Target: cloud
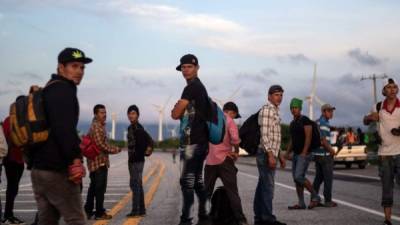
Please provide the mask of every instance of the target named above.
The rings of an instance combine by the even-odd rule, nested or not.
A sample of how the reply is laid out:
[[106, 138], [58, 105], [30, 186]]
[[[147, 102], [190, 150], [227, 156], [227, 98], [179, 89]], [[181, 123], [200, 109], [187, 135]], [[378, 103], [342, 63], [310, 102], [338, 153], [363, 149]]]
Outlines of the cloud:
[[274, 69], [270, 68], [266, 68], [262, 70], [258, 73], [251, 73], [243, 72], [239, 73], [236, 75], [236, 79], [240, 79], [246, 81], [250, 81], [258, 83], [264, 83], [269, 80], [272, 76], [277, 76], [279, 73]]
[[129, 82], [133, 82], [136, 86], [144, 88], [151, 87], [166, 87], [166, 85], [162, 82], [159, 80], [144, 80], [140, 79], [135, 76], [124, 76], [122, 79], [124, 83]]
[[16, 74], [12, 77], [17, 77], [24, 78], [34, 81], [43, 81], [43, 77], [42, 77], [39, 75], [33, 72], [21, 72], [23, 73]]
[[126, 74], [137, 76], [146, 76], [146, 77], [150, 76], [154, 77], [155, 76], [163, 76], [172, 74], [176, 74], [176, 71], [174, 67], [168, 68], [158, 68], [154, 69], [140, 68], [133, 68], [121, 66], [117, 68], [117, 71], [119, 71]]
[[4, 14], [3, 15], [0, 11], [0, 21], [5, 17]]
[[8, 90], [0, 90], [0, 96], [6, 95], [13, 92], [14, 91]]
[[263, 93], [258, 89], [251, 89], [247, 88], [242, 91], [242, 95], [240, 95], [244, 98], [251, 98], [263, 96]]
[[375, 66], [381, 65], [384, 60], [377, 57], [369, 54], [368, 51], [364, 52], [362, 52], [360, 48], [354, 48], [356, 49], [349, 50], [347, 54], [348, 54], [349, 57], [355, 60], [360, 64], [362, 65]]
[[311, 59], [305, 55], [301, 53], [296, 53], [298, 54], [289, 54], [285, 56], [282, 56], [278, 57], [278, 60], [282, 62], [288, 62], [290, 63], [297, 64], [306, 63], [304, 64], [314, 63], [314, 60]]
[[118, 1], [113, 1], [100, 3], [98, 4], [99, 10], [105, 10], [106, 14], [112, 11], [134, 16], [135, 17], [154, 19], [157, 23], [161, 23], [171, 25], [177, 28], [188, 29], [195, 29], [213, 32], [227, 33], [236, 32], [242, 32], [246, 29], [241, 25], [233, 21], [215, 15], [194, 13], [189, 13], [176, 7], [159, 4], [153, 4], [137, 3], [125, 0]]

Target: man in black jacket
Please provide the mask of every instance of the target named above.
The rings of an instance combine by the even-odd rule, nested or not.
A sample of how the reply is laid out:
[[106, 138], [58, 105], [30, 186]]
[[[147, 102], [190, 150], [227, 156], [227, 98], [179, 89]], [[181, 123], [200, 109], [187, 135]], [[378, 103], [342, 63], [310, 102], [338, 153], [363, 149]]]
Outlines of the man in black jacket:
[[58, 55], [58, 63], [57, 74], [53, 74], [48, 84], [43, 93], [43, 98], [46, 115], [50, 131], [48, 140], [43, 145], [35, 149], [32, 158], [32, 166], [31, 179], [39, 214], [39, 220], [41, 225], [51, 225], [58, 224], [61, 215], [68, 225], [85, 225], [85, 217], [83, 212], [80, 185], [85, 174], [85, 169], [83, 166], [81, 152], [79, 147], [80, 141], [77, 132], [77, 126], [79, 115], [79, 105], [77, 97], [77, 85], [79, 85], [84, 75], [85, 64], [92, 62], [81, 50], [73, 48], [66, 48]]
[[142, 177], [145, 160], [145, 156], [149, 156], [151, 153], [148, 149], [152, 149], [153, 141], [148, 133], [144, 129], [142, 125], [138, 121], [140, 113], [139, 112], [139, 108], [135, 105], [131, 105], [128, 109], [127, 114], [129, 120], [131, 124], [128, 128], [128, 133], [127, 137], [128, 141], [128, 165], [130, 176], [130, 187], [133, 193], [132, 206], [132, 210], [126, 217], [138, 217], [145, 216], [146, 212], [145, 207], [143, 185], [142, 181]]

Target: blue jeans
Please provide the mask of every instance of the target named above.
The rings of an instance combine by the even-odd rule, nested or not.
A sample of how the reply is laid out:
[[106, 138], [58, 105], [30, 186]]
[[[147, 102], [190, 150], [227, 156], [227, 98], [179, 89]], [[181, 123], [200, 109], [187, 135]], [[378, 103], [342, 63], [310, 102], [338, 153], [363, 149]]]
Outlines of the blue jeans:
[[181, 166], [182, 164], [180, 182], [183, 198], [183, 202], [181, 218], [181, 222], [188, 222], [192, 221], [191, 212], [194, 201], [194, 194], [195, 192], [199, 200], [199, 211], [198, 213], [199, 217], [207, 215], [206, 207], [207, 197], [207, 193], [204, 186], [203, 175], [203, 164], [208, 152], [208, 143], [202, 144], [189, 145], [182, 149], [181, 150]]
[[325, 200], [325, 202], [330, 202], [332, 201], [332, 197], [333, 175], [333, 170], [334, 162], [333, 157], [329, 155], [325, 156], [320, 156], [314, 155], [316, 173], [313, 185], [314, 189], [318, 195], [321, 184], [324, 183], [324, 193], [323, 193]]
[[397, 180], [399, 183], [400, 179], [400, 155], [396, 155], [394, 156], [381, 156], [380, 159], [379, 170], [379, 174], [381, 178], [382, 186], [382, 200], [381, 205], [384, 207], [392, 207], [393, 203], [393, 192], [395, 176], [397, 176]]
[[142, 179], [143, 181], [142, 174], [143, 174], [144, 162], [129, 162], [128, 165], [130, 176], [130, 187], [133, 194], [132, 201], [132, 213], [136, 213], [145, 214], [145, 210], [144, 195], [143, 186]]
[[259, 173], [259, 177], [254, 199], [254, 203], [253, 208], [255, 216], [254, 218], [254, 222], [276, 222], [276, 217], [272, 214], [273, 209], [272, 205], [274, 194], [274, 184], [275, 170], [268, 169], [267, 160], [267, 155], [263, 150], [259, 149], [256, 158], [257, 165]]
[[312, 156], [313, 155], [309, 154], [304, 157], [298, 154], [293, 154], [292, 167], [292, 172], [293, 178], [296, 184], [303, 186], [306, 179], [306, 173], [308, 169], [309, 164], [312, 158]]

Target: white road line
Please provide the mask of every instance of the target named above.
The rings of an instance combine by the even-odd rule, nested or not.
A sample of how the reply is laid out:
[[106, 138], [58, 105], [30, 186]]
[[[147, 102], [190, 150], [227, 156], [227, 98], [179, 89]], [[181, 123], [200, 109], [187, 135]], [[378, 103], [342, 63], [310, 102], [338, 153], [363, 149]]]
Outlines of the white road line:
[[[338, 172], [334, 170], [334, 175], [339, 175], [353, 177], [369, 179], [380, 181], [380, 177], [374, 176], [370, 176], [357, 174], [349, 173]], [[315, 170], [313, 169], [308, 169], [308, 171], [311, 171], [315, 173]], [[286, 167], [286, 169], [291, 170], [291, 167]], [[254, 166], [256, 165], [255, 163]]]
[[[115, 190], [122, 191], [120, 190], [124, 191], [122, 190], [130, 191], [130, 187], [128, 186], [116, 186], [114, 187], [107, 187], [107, 191], [106, 189], [107, 193], [109, 191], [117, 191]], [[29, 192], [27, 191], [32, 191], [32, 189], [19, 189], [19, 193], [24, 192], [22, 191]], [[88, 188], [84, 188], [85, 191]]]
[[[30, 200], [18, 200], [13, 203], [18, 204], [27, 204], [36, 203], [36, 201], [32, 200], [28, 201]], [[104, 203], [114, 203], [119, 202], [120, 199], [116, 200], [104, 200]]]
[[[19, 188], [25, 187], [29, 187], [32, 186], [32, 183], [25, 183], [27, 184], [23, 184], [19, 185]], [[7, 190], [5, 189], [0, 189], [0, 192], [4, 192]]]
[[[105, 196], [122, 196], [127, 194], [129, 192], [127, 191], [128, 192], [118, 193], [106, 193]], [[25, 197], [34, 196], [34, 194], [32, 193], [27, 194], [23, 193], [24, 194], [19, 194], [16, 196]], [[88, 194], [84, 193], [83, 192], [82, 196], [86, 196]], [[5, 194], [1, 194], [0, 196], [3, 197], [5, 197]]]
[[[336, 202], [349, 207], [353, 208], [375, 215], [382, 217], [386, 217], [384, 215], [384, 213], [371, 209], [361, 206], [348, 202], [334, 198], [333, 200]], [[275, 184], [281, 187], [286, 188], [291, 190], [296, 191], [296, 188], [292, 186], [277, 182], [275, 182]], [[241, 174], [250, 178], [257, 179], [258, 179], [258, 176], [257, 176], [242, 172], [238, 172]], [[392, 215], [392, 220], [399, 221], [400, 221], [400, 217]], [[310, 194], [308, 192], [304, 192], [308, 195]]]
[[37, 211], [37, 209], [14, 209], [13, 212], [20, 213], [33, 213], [31, 212], [36, 213]]

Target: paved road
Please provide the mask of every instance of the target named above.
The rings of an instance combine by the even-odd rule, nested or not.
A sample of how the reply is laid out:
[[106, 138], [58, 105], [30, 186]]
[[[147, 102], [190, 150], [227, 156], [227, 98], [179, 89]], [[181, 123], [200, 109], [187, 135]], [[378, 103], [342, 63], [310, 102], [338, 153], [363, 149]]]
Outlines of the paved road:
[[[296, 197], [290, 171], [289, 169], [277, 171], [274, 205], [275, 213], [279, 219], [292, 225], [321, 224], [325, 225], [338, 224], [354, 225], [367, 224], [380, 224], [383, 220], [380, 204], [380, 183], [377, 177], [377, 168], [370, 166], [363, 170], [354, 169], [345, 170], [338, 167], [335, 171], [334, 191], [333, 196], [339, 204], [339, 208], [317, 208], [312, 210], [288, 211], [287, 206], [296, 202]], [[110, 224], [114, 225], [123, 224], [162, 225], [178, 224], [181, 205], [181, 198], [179, 182], [179, 161], [173, 163], [171, 155], [166, 153], [156, 153], [145, 164], [145, 182], [146, 201], [148, 205], [147, 211], [148, 215], [142, 219], [127, 220], [125, 216], [130, 210], [131, 198], [128, 185], [129, 175], [127, 169], [127, 156], [124, 152], [118, 155], [111, 156], [112, 166], [109, 172], [109, 180], [105, 206], [115, 217], [110, 221], [98, 221], [90, 220], [87, 224]], [[252, 205], [258, 174], [253, 158], [242, 158], [237, 165], [239, 171], [238, 175], [239, 187], [245, 213], [251, 224], [253, 220]], [[15, 211], [16, 215], [27, 221], [32, 221], [36, 212], [36, 208], [30, 183], [29, 172], [25, 172], [21, 182], [20, 193], [16, 200]], [[400, 224], [400, 191], [398, 187], [395, 191], [394, 224]], [[85, 198], [89, 179], [85, 178], [84, 183], [83, 197]], [[5, 179], [3, 178], [2, 190], [0, 194], [4, 207], [4, 187]], [[310, 170], [309, 178], [313, 179], [313, 172]], [[307, 202], [309, 198], [307, 194], [306, 198]]]

